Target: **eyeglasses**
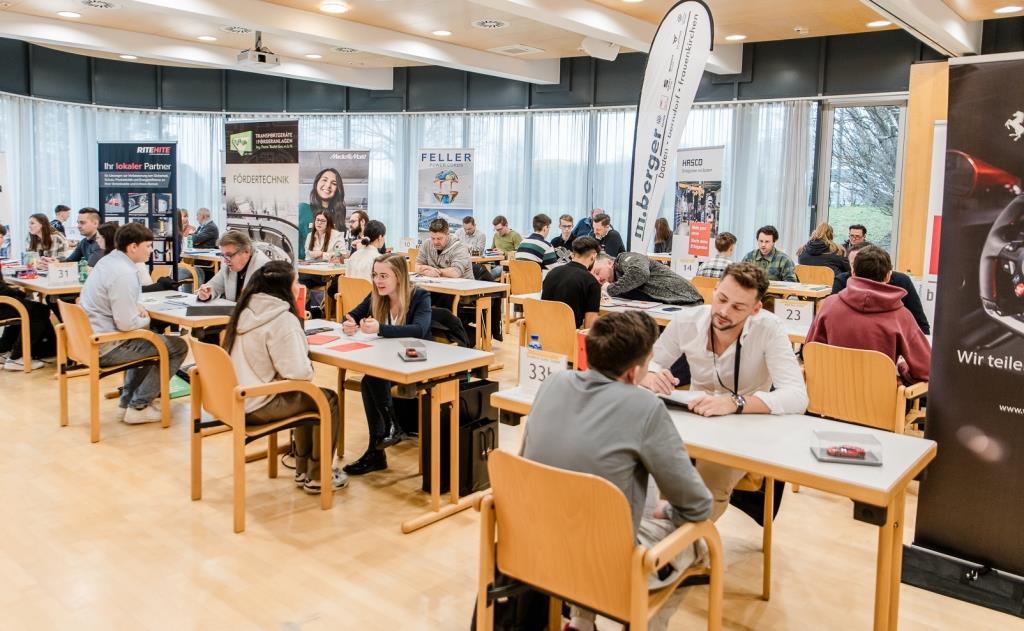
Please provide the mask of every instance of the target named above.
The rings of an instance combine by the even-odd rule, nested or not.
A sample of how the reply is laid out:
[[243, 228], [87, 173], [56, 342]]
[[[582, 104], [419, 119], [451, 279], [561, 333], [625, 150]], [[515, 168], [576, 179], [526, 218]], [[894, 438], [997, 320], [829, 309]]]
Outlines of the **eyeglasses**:
[[574, 226], [571, 224], [560, 224], [559, 228], [571, 228]]
[[220, 257], [227, 261], [231, 261], [234, 257], [242, 252], [242, 250], [237, 250], [233, 252], [221, 252]]

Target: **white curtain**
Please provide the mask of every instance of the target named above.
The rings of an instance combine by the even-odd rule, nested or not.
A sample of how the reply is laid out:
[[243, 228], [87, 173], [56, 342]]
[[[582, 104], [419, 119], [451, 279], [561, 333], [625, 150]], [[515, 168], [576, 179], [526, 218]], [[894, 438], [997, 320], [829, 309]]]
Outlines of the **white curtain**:
[[[422, 148], [475, 148], [475, 215], [479, 226], [490, 234], [492, 217], [503, 214], [517, 231], [528, 235], [533, 214], [585, 216], [593, 206], [604, 208], [624, 237], [628, 231], [628, 191], [636, 108], [614, 108], [551, 111], [467, 112], [428, 114], [331, 114], [298, 116], [301, 150], [370, 149], [370, 215], [388, 225], [389, 243], [416, 234], [416, 152]], [[170, 113], [102, 108], [0, 95], [0, 151], [6, 152], [13, 213], [12, 242], [19, 253], [29, 213], [50, 212], [60, 202], [76, 207], [97, 204], [97, 141], [177, 140], [179, 207], [208, 207], [223, 222], [221, 196], [224, 121], [254, 118], [213, 113]], [[742, 252], [753, 248], [755, 229], [764, 224], [775, 224], [782, 234], [781, 248], [792, 253], [808, 235], [810, 188], [816, 108], [811, 101], [696, 106], [691, 112], [679, 146], [683, 147], [726, 145], [721, 227], [738, 235]], [[671, 218], [673, 195], [666, 194], [661, 215]], [[260, 115], [255, 118], [284, 119], [288, 114]], [[668, 173], [675, 173], [674, 155]]]

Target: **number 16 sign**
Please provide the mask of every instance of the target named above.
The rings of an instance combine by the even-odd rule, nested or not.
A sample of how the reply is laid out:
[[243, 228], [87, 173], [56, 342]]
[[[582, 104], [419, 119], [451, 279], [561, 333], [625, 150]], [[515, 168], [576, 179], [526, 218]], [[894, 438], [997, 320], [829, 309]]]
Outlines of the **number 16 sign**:
[[567, 370], [567, 356], [546, 351], [522, 347], [520, 352], [519, 373], [519, 386], [525, 393], [535, 394], [543, 382], [555, 373]]

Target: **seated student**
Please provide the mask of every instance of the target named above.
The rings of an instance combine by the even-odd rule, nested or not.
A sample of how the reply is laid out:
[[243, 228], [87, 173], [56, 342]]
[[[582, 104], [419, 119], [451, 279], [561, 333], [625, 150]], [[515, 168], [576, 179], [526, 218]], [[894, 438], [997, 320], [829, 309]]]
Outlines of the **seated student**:
[[59, 204], [55, 207], [54, 214], [55, 218], [51, 222], [51, 228], [66, 237], [66, 229], [64, 224], [70, 219], [71, 208], [66, 205]]
[[842, 292], [825, 299], [819, 307], [806, 338], [806, 342], [819, 342], [835, 346], [878, 351], [890, 357], [897, 366], [900, 376], [908, 383], [928, 380], [931, 355], [930, 345], [911, 314], [901, 302], [907, 292], [891, 283], [892, 265], [888, 253], [876, 246], [869, 245], [859, 250], [853, 265], [853, 275]]
[[697, 276], [712, 278], [721, 278], [726, 268], [733, 263], [732, 258], [735, 253], [735, 248], [737, 240], [734, 234], [727, 232], [721, 232], [716, 237], [715, 242], [716, 256], [706, 261], [700, 265], [697, 272]]
[[[603, 477], [621, 490], [629, 503], [636, 540], [643, 546], [653, 546], [682, 525], [709, 518], [712, 496], [695, 469], [663, 403], [653, 394], [635, 386], [645, 371], [658, 330], [654, 319], [641, 311], [609, 313], [597, 319], [586, 338], [588, 371], [560, 371], [545, 381], [538, 391], [523, 435], [521, 454], [525, 458], [551, 466]], [[697, 559], [695, 545], [685, 549], [671, 562], [668, 576], [652, 575], [649, 580], [651, 590], [669, 583]], [[592, 631], [594, 613], [573, 605], [568, 630]], [[650, 475], [665, 500], [658, 500], [652, 513], [645, 511]], [[663, 629], [674, 608], [665, 607], [647, 629]]]
[[474, 279], [469, 252], [465, 245], [449, 233], [450, 227], [446, 219], [439, 218], [432, 221], [429, 225], [429, 244], [425, 243], [418, 253], [416, 264], [416, 271], [423, 276]]
[[563, 248], [571, 251], [573, 223], [573, 217], [568, 214], [564, 214], [559, 217], [559, 235], [551, 240], [551, 246], [557, 250]]
[[[224, 347], [231, 357], [240, 386], [260, 385], [286, 379], [312, 381], [314, 377], [314, 368], [308, 356], [308, 346], [301, 319], [296, 311], [297, 277], [292, 265], [283, 261], [272, 261], [254, 271], [240, 298], [225, 332]], [[297, 391], [245, 399], [246, 425], [261, 425], [281, 420], [316, 408], [315, 402], [306, 394]], [[320, 431], [318, 427], [305, 425], [294, 428], [295, 469], [294, 482], [307, 493], [319, 493], [321, 488]], [[330, 406], [332, 446], [336, 442], [339, 429], [339, 406], [337, 394], [332, 389], [321, 388]], [[348, 476], [338, 469], [332, 469], [332, 490], [338, 490], [347, 486]]]
[[87, 263], [89, 267], [95, 267], [98, 262], [105, 256], [115, 250], [116, 240], [116, 233], [120, 225], [114, 222], [105, 222], [97, 228], [95, 239], [96, 247], [89, 257]]
[[[31, 351], [33, 356], [30, 360], [32, 369], [40, 369], [44, 364], [38, 358], [49, 358], [54, 356], [56, 351], [56, 336], [50, 317], [51, 310], [43, 303], [28, 299], [23, 291], [7, 283], [0, 273], [0, 296], [12, 298], [25, 307], [28, 313]], [[3, 326], [3, 331], [0, 335], [0, 358], [3, 362], [3, 370], [12, 371], [20, 371], [24, 369], [25, 358], [22, 357], [22, 328], [17, 321]], [[17, 317], [19, 313], [11, 306], [0, 303], [0, 320]]]
[[615, 257], [626, 251], [623, 241], [619, 233], [610, 226], [610, 216], [604, 213], [596, 215], [593, 219], [593, 223], [594, 235], [600, 245], [602, 252], [608, 256]]
[[350, 278], [362, 278], [366, 280], [372, 280], [372, 274], [374, 261], [380, 255], [385, 242], [386, 228], [382, 222], [375, 220], [370, 220], [362, 231], [361, 246], [346, 262], [346, 276]]
[[794, 282], [798, 281], [795, 271], [795, 264], [786, 254], [776, 248], [775, 245], [779, 238], [779, 234], [775, 226], [767, 225], [758, 229], [757, 234], [758, 247], [744, 256], [743, 262], [752, 262], [765, 270], [768, 275], [769, 281], [783, 281]]
[[[149, 327], [151, 322], [147, 312], [139, 303], [141, 285], [136, 264], [149, 262], [152, 251], [153, 234], [145, 225], [130, 223], [119, 228], [116, 234], [116, 250], [100, 260], [89, 276], [82, 289], [80, 302], [96, 334], [130, 331]], [[160, 395], [161, 387], [159, 366], [146, 365], [126, 370], [119, 406], [126, 410], [123, 422], [133, 424], [160, 421], [162, 417], [160, 405], [154, 402]], [[141, 358], [154, 356], [157, 352], [150, 341], [139, 339], [105, 343], [100, 350], [100, 366], [113, 366]], [[168, 352], [168, 374], [174, 375], [189, 351], [186, 342], [180, 337], [160, 336]]]
[[654, 248], [654, 253], [658, 253], [671, 254], [672, 250], [672, 245], [673, 233], [666, 218], [660, 216], [655, 223]]
[[100, 248], [97, 244], [97, 232], [101, 222], [100, 212], [94, 208], [86, 207], [79, 210], [78, 217], [78, 228], [82, 237], [78, 242], [74, 249], [64, 260], [68, 262], [77, 262], [83, 259], [88, 262]]
[[362, 232], [369, 220], [368, 213], [362, 210], [354, 210], [347, 219], [348, 231], [345, 236], [345, 240], [348, 245], [348, 254], [354, 253], [358, 249], [362, 236]]
[[[902, 289], [906, 292], [902, 300], [903, 304], [912, 314], [922, 332], [926, 335], [930, 334], [930, 326], [914, 283], [910, 276], [901, 272], [893, 270], [888, 283]], [[836, 275], [832, 289], [832, 294], [837, 294], [845, 289], [850, 278], [850, 272]], [[847, 254], [851, 267], [854, 265], [857, 252], [871, 244], [865, 241], [850, 246]]]
[[850, 248], [859, 244], [870, 245], [872, 244], [866, 240], [867, 228], [861, 224], [851, 224], [848, 229], [848, 239], [843, 245], [844, 249], [849, 252]]
[[850, 272], [850, 265], [846, 258], [845, 250], [833, 241], [833, 229], [828, 223], [822, 222], [811, 235], [809, 241], [797, 250], [798, 261], [800, 265], [820, 266], [829, 267], [837, 275]]
[[572, 258], [569, 263], [553, 268], [543, 279], [541, 299], [559, 301], [568, 305], [573, 310], [576, 328], [590, 328], [600, 314], [601, 286], [597, 280], [589, 271], [597, 258], [599, 247], [595, 238], [584, 236], [572, 240]]
[[254, 272], [270, 261], [262, 252], [253, 248], [252, 240], [245, 233], [233, 230], [224, 233], [219, 240], [218, 244], [223, 261], [219, 270], [209, 281], [201, 285], [197, 293], [198, 300], [205, 301], [217, 298], [225, 298], [231, 301], [236, 301]]
[[599, 255], [592, 268], [592, 273], [602, 285], [603, 289], [609, 296], [679, 305], [695, 305], [704, 303], [701, 295], [691, 283], [677, 274], [669, 267], [636, 252], [625, 252], [614, 258], [606, 254]]
[[[808, 399], [804, 378], [783, 324], [774, 314], [762, 309], [761, 300], [770, 285], [766, 273], [756, 263], [737, 263], [729, 266], [714, 292], [712, 304], [678, 312], [658, 339], [648, 373], [640, 384], [657, 393], [670, 394], [679, 381], [668, 368], [684, 358], [690, 372], [690, 389], [708, 394], [690, 403], [690, 410], [705, 417], [732, 414], [801, 414], [806, 410]], [[697, 468], [714, 497], [713, 521], [725, 512], [733, 489], [747, 472], [698, 459]]]
[[521, 235], [509, 227], [507, 219], [502, 215], [498, 215], [491, 221], [495, 231], [492, 241], [492, 249], [499, 250], [507, 254], [516, 251], [522, 240]]
[[310, 231], [304, 250], [306, 260], [315, 261], [328, 261], [336, 251], [341, 252], [344, 247], [344, 236], [340, 231], [336, 230], [330, 215], [326, 212], [321, 211], [316, 214], [313, 220], [313, 230]]
[[[413, 338], [426, 339], [430, 337], [431, 315], [431, 296], [425, 289], [411, 287], [406, 259], [402, 255], [387, 254], [378, 257], [374, 262], [372, 292], [363, 302], [345, 316], [342, 330], [348, 335], [353, 335], [357, 330], [387, 338]], [[343, 468], [349, 475], [360, 475], [388, 468], [384, 449], [406, 438], [395, 415], [391, 394], [392, 382], [366, 375], [362, 380], [361, 393], [369, 431], [369, 443], [366, 452], [357, 460]]]
[[478, 229], [472, 216], [467, 216], [462, 219], [462, 227], [456, 231], [455, 237], [467, 247], [470, 251], [471, 255], [481, 255], [486, 248], [486, 236], [483, 231]]
[[56, 260], [61, 256], [66, 247], [66, 238], [58, 232], [53, 230], [46, 215], [37, 213], [29, 216], [28, 228], [29, 234], [26, 240], [26, 252], [34, 252], [45, 260]]
[[210, 210], [206, 208], [199, 208], [196, 213], [198, 225], [193, 235], [193, 247], [199, 249], [215, 248], [219, 237], [219, 227], [212, 221]]
[[533, 261], [537, 263], [544, 269], [557, 262], [557, 256], [552, 246], [546, 239], [550, 230], [551, 218], [544, 213], [534, 216], [532, 221], [533, 233], [520, 242], [515, 254], [515, 260]]

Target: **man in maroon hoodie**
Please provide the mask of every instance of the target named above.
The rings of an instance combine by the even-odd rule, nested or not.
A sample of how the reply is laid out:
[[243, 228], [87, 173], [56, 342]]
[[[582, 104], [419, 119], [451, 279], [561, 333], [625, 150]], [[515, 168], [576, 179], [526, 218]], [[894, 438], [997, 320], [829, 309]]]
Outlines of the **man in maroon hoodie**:
[[906, 382], [927, 381], [929, 377], [931, 347], [912, 315], [901, 302], [907, 291], [888, 283], [892, 272], [892, 264], [888, 253], [876, 246], [868, 246], [859, 250], [853, 264], [852, 275], [845, 291], [828, 297], [822, 304], [808, 332], [806, 342], [819, 342], [835, 346], [878, 351], [887, 355], [896, 363], [900, 375]]

